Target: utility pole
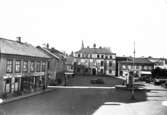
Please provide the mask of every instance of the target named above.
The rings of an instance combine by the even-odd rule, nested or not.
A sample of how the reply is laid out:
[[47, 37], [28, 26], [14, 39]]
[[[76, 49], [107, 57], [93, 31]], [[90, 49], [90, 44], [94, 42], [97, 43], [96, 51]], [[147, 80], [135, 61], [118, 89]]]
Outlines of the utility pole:
[[132, 80], [132, 84], [131, 95], [132, 93], [131, 98], [133, 100], [135, 100], [134, 91], [134, 78], [135, 64], [135, 52], [136, 54], [135, 47], [135, 40], [134, 42], [134, 48], [133, 55], [134, 53], [133, 60], [133, 71]]

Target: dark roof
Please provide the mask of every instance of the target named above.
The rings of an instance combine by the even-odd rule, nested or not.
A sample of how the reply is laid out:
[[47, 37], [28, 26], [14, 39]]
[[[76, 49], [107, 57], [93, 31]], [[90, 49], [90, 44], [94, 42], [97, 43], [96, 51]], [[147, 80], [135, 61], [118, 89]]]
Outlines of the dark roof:
[[[135, 59], [134, 63], [137, 64], [155, 64], [153, 63], [150, 61], [148, 60], [150, 59], [145, 58], [135, 58]], [[133, 58], [131, 56], [130, 60], [126, 61], [122, 61], [119, 63], [133, 63]]]
[[40, 47], [41, 46], [37, 46], [37, 48], [38, 48], [48, 55], [48, 56], [58, 59], [56, 60], [60, 59], [57, 55], [57, 54], [51, 52], [49, 49]]
[[76, 52], [77, 53], [91, 54], [116, 54], [114, 53], [113, 53], [109, 50], [111, 49], [103, 48], [82, 48], [82, 49]]
[[31, 44], [19, 42], [15, 41], [2, 38], [0, 38], [0, 53], [5, 54], [19, 55], [26, 56], [36, 57], [49, 58], [49, 56], [44, 53], [37, 48], [31, 45]]

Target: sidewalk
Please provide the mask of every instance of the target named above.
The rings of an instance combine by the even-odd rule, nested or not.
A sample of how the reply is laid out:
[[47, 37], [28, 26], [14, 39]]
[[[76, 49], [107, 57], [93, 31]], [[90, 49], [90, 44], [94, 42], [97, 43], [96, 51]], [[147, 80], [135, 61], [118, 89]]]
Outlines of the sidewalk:
[[[160, 86], [157, 86], [151, 83], [140, 82], [136, 82], [135, 84], [135, 88], [133, 89], [138, 90], [149, 90], [147, 91], [152, 90], [156, 90], [163, 91], [167, 91], [167, 88], [165, 88], [159, 85]], [[115, 88], [118, 89], [127, 90], [131, 90], [131, 88], [127, 88], [126, 85], [115, 85]]]
[[0, 105], [3, 104], [9, 103], [15, 101], [26, 98], [37, 95], [44, 93], [45, 93], [55, 90], [53, 89], [47, 88], [47, 89], [34, 92], [29, 94], [25, 94], [21, 96], [14, 97], [10, 98], [8, 98], [2, 101], [4, 102], [0, 103]]

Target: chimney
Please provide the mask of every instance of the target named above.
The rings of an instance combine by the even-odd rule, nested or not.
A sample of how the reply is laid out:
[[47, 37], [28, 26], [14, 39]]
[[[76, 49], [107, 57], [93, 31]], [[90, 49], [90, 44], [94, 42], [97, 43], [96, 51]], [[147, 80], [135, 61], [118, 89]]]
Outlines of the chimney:
[[47, 42], [46, 47], [48, 50], [49, 48], [49, 44]]
[[96, 48], [96, 44], [94, 42], [93, 47]]
[[20, 43], [21, 43], [21, 37], [15, 37], [17, 38], [17, 42]]

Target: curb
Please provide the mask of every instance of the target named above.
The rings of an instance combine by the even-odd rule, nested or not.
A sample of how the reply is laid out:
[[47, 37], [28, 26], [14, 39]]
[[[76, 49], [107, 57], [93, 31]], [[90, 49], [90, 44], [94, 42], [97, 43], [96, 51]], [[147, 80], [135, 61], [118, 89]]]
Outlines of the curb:
[[15, 101], [23, 99], [34, 96], [45, 93], [55, 90], [53, 89], [46, 89], [43, 91], [39, 91], [32, 93], [21, 96], [10, 98], [12, 99], [3, 100], [2, 104], [1, 102], [0, 105], [1, 105], [9, 103]]
[[[120, 90], [124, 90], [131, 91], [133, 89], [131, 88], [127, 88], [126, 86], [120, 85], [115, 85], [115, 89]], [[150, 91], [152, 89], [140, 88], [134, 88], [134, 91]]]

